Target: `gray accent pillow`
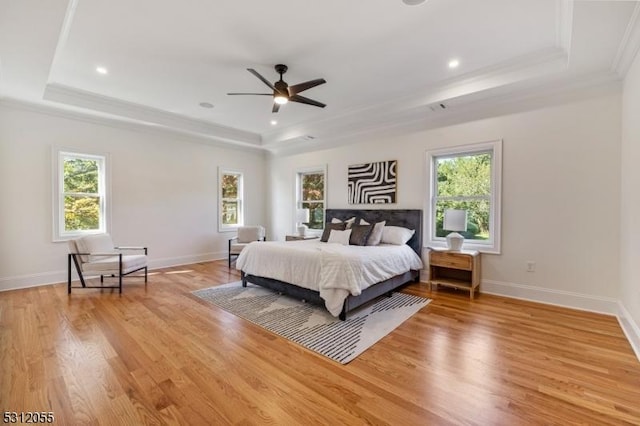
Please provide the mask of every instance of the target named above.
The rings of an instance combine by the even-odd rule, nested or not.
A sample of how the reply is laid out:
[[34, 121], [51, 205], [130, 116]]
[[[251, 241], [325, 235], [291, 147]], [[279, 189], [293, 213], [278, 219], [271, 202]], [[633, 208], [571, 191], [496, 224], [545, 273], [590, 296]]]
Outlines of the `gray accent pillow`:
[[345, 230], [346, 226], [346, 222], [343, 222], [339, 223], [325, 223], [325, 227], [320, 241], [323, 242], [327, 242], [329, 238], [332, 229], [333, 230], [337, 230], [341, 231]]
[[352, 245], [365, 246], [371, 232], [373, 228], [373, 225], [352, 225], [351, 228], [352, 232], [349, 240], [349, 244]]
[[374, 246], [379, 245], [382, 239], [383, 231], [387, 221], [385, 221], [375, 223], [366, 243], [367, 246]]

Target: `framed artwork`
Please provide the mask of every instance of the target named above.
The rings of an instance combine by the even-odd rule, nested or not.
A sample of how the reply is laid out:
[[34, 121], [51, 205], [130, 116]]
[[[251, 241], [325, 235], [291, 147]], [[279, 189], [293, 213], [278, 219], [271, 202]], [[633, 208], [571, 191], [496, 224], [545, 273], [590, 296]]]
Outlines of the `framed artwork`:
[[353, 165], [348, 166], [348, 204], [388, 204], [396, 202], [396, 180], [397, 160], [386, 161]]

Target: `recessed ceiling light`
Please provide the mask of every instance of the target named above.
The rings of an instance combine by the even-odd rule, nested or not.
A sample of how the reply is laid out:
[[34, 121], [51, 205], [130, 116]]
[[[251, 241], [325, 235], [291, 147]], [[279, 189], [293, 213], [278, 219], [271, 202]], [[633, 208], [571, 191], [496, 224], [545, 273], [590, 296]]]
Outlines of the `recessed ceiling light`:
[[198, 104], [200, 105], [198, 106], [209, 109], [214, 107], [214, 105], [208, 102], [202, 102]]
[[272, 125], [276, 125], [278, 124], [277, 120], [271, 120], [270, 123]]
[[451, 60], [450, 60], [448, 64], [449, 68], [456, 68], [458, 67], [460, 63], [459, 60], [455, 59]]
[[101, 66], [97, 66], [99, 67], [96, 67], [96, 72], [99, 72], [97, 73], [105, 75], [109, 72], [108, 71], [105, 67]]
[[419, 5], [426, 2], [426, 0], [402, 0], [404, 4], [411, 6]]

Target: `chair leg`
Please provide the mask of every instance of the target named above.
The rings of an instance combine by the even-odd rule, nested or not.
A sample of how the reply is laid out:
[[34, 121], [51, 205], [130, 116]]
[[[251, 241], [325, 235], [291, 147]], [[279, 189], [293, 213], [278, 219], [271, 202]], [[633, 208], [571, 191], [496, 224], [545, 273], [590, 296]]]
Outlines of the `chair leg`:
[[103, 283], [104, 281], [104, 276], [102, 275], [100, 275], [100, 282]]
[[119, 292], [121, 295], [122, 291], [122, 285], [123, 273], [122, 266], [123, 268], [122, 261], [122, 253], [120, 253], [119, 256]]
[[144, 269], [145, 269], [145, 283], [147, 283], [148, 270], [146, 266]]
[[76, 254], [69, 254], [68, 267], [68, 294], [72, 293], [71, 292], [71, 260], [73, 257], [73, 262], [74, 264], [80, 280], [82, 287], [86, 287], [86, 285], [82, 271], [77, 258], [76, 259]]
[[72, 255], [70, 253], [68, 256], [68, 294], [71, 294], [71, 259]]

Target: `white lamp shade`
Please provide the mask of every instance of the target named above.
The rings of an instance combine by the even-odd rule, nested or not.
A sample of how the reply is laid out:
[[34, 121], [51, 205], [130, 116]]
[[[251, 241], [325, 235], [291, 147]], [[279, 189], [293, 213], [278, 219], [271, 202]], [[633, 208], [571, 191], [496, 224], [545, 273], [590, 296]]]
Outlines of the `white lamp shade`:
[[467, 231], [467, 210], [446, 209], [444, 213], [444, 220], [443, 229], [450, 231]]
[[298, 223], [309, 222], [310, 216], [310, 210], [308, 209], [297, 209], [296, 215], [296, 219]]

